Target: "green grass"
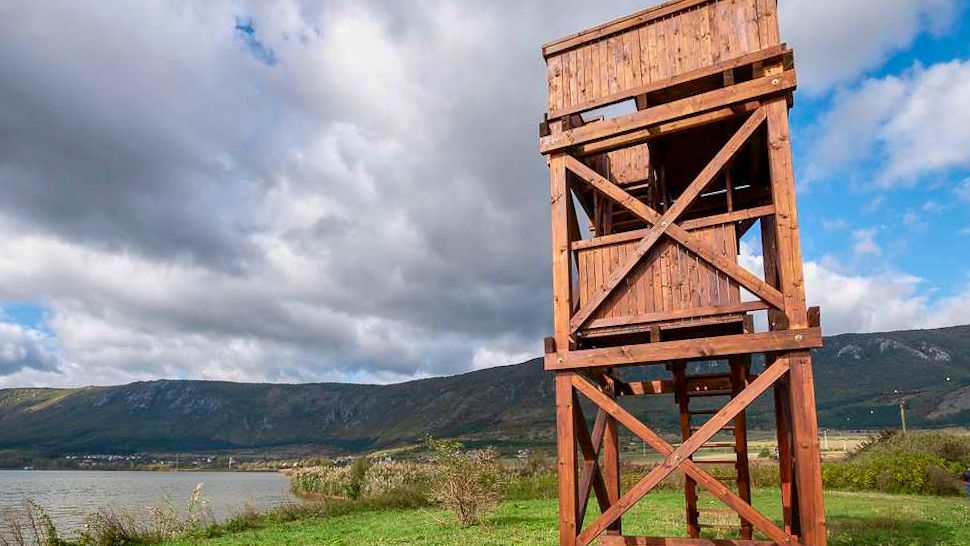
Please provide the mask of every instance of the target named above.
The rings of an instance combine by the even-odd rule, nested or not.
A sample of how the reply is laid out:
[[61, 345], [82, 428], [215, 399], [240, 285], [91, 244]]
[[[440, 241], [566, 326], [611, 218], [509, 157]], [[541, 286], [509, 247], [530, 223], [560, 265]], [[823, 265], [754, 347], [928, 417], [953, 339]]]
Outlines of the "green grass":
[[[361, 544], [378, 545], [462, 546], [557, 545], [556, 502], [549, 500], [506, 501], [486, 524], [468, 528], [458, 527], [449, 513], [441, 509], [376, 510], [284, 523], [275, 523], [263, 528], [224, 535], [219, 538], [168, 543], [168, 546], [260, 546], [280, 544], [297, 545], [354, 546]], [[965, 499], [843, 492], [829, 492], [826, 496], [832, 546], [953, 546], [970, 544], [970, 504]], [[628, 513], [623, 519], [625, 533], [656, 536], [683, 536], [683, 499], [680, 493], [656, 492]], [[776, 492], [757, 491], [754, 505], [776, 521], [781, 517]]]

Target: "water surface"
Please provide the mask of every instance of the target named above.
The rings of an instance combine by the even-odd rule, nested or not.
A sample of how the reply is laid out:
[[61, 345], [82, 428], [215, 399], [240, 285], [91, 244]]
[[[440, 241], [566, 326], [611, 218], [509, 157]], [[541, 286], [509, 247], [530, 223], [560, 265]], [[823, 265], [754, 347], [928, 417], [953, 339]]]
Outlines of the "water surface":
[[167, 500], [183, 508], [197, 484], [204, 483], [204, 496], [209, 499], [214, 517], [222, 519], [248, 505], [262, 510], [293, 500], [288, 491], [288, 483], [285, 477], [277, 473], [215, 472], [148, 472], [126, 471], [34, 471], [0, 470], [0, 511], [21, 505], [25, 499], [33, 499], [43, 506], [61, 532], [79, 529], [83, 524], [85, 517], [101, 508], [111, 508], [145, 515], [147, 507], [163, 505]]

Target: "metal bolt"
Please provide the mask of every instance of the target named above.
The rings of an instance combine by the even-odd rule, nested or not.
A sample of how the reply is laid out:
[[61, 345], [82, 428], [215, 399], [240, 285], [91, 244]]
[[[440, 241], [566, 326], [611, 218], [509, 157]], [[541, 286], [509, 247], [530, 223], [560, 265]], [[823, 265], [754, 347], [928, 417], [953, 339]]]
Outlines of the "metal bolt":
[[802, 334], [796, 334], [794, 338], [796, 342], [799, 342], [803, 341], [804, 338]]
[[776, 78], [773, 78], [771, 82], [772, 85], [777, 85], [780, 83], [780, 79]]

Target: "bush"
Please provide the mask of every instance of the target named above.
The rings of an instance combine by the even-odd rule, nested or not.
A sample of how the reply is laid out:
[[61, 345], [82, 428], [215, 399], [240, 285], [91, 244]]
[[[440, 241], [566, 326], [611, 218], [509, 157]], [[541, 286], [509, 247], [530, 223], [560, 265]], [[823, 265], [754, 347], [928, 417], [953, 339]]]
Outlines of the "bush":
[[339, 498], [348, 497], [352, 481], [350, 467], [340, 467], [332, 465], [294, 469], [288, 473], [292, 490], [300, 496], [335, 497]]
[[55, 527], [50, 518], [40, 505], [33, 500], [29, 499], [23, 502], [21, 508], [4, 510], [0, 515], [0, 546], [61, 546], [68, 544], [59, 538]]
[[970, 438], [939, 432], [901, 434], [893, 432], [885, 432], [870, 438], [865, 442], [843, 462], [835, 462], [823, 464], [823, 479], [826, 487], [837, 489], [872, 490], [893, 493], [949, 495], [961, 494], [957, 478], [970, 463]]
[[465, 451], [463, 444], [456, 440], [438, 440], [428, 437], [427, 446], [434, 452], [437, 465], [437, 473], [431, 487], [431, 498], [454, 511], [461, 525], [466, 526], [478, 523], [489, 513], [495, 509], [501, 499], [500, 490], [501, 468], [498, 461], [498, 452], [491, 448], [473, 451]]
[[425, 491], [430, 481], [431, 468], [427, 465], [421, 465], [411, 462], [380, 461], [370, 466], [364, 476], [361, 488], [362, 498], [372, 498], [411, 495], [420, 501], [427, 500]]

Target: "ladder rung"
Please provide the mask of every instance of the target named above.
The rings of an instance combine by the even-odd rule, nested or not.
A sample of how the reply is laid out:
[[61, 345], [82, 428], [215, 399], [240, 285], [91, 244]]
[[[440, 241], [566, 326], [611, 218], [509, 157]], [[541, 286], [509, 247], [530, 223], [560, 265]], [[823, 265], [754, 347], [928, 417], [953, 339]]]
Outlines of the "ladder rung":
[[688, 398], [695, 397], [702, 397], [725, 396], [729, 396], [733, 395], [733, 391], [730, 389], [713, 389], [709, 390], [705, 390], [689, 391], [687, 393]]
[[726, 514], [734, 516], [738, 516], [735, 511], [728, 508], [698, 508], [695, 510], [699, 513], [708, 514]]
[[717, 448], [736, 448], [736, 444], [729, 442], [708, 442], [699, 447], [702, 448], [708, 448], [712, 449]]
[[[722, 428], [718, 429], [720, 431], [734, 431], [736, 427], [734, 426], [736, 425], [727, 425]], [[701, 428], [700, 426], [691, 426], [690, 429], [692, 433], [695, 432]]]
[[702, 523], [698, 523], [697, 527], [701, 528], [722, 529], [738, 529], [740, 525], [734, 524], [735, 525], [725, 524], [718, 524]]
[[711, 373], [704, 373], [686, 376], [685, 379], [689, 382], [693, 380], [722, 379], [727, 378], [731, 378], [732, 373], [728, 372], [713, 372]]

